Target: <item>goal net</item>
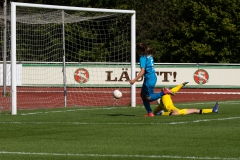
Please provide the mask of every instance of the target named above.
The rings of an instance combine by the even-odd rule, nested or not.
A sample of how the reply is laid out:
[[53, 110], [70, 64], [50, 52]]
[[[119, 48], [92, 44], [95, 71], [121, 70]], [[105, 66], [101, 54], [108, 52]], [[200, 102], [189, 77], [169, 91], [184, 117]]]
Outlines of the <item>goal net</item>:
[[[129, 81], [135, 72], [135, 11], [86, 8], [58, 6], [18, 3], [11, 2], [11, 9], [11, 88], [12, 86], [11, 98], [12, 114], [16, 114], [16, 109], [65, 107], [80, 106], [135, 106], [134, 86], [129, 85]], [[113, 98], [113, 91], [118, 89], [123, 93], [123, 97], [117, 100]]]

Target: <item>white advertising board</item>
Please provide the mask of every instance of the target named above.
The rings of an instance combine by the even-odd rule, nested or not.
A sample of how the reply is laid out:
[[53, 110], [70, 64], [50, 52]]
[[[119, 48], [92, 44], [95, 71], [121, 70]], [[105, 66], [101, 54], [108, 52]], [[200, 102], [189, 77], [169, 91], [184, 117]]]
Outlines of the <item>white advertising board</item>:
[[[181, 83], [185, 82], [189, 82], [188, 87], [204, 88], [240, 88], [240, 66], [203, 66], [199, 67], [193, 66], [182, 67], [181, 65], [168, 66], [160, 65], [155, 65], [156, 74], [158, 78], [156, 86], [162, 87], [163, 86], [174, 86]], [[102, 86], [123, 85], [128, 86], [131, 78], [131, 71], [130, 66], [112, 65], [105, 66], [103, 65], [99, 66], [89, 65], [76, 65], [72, 66], [66, 66], [66, 84], [74, 86], [86, 86], [95, 87], [94, 85], [98, 86]], [[17, 64], [17, 86], [36, 86], [63, 85], [63, 72], [62, 65], [27, 65]], [[6, 64], [6, 85], [10, 87], [11, 81], [11, 69], [10, 64]], [[3, 71], [3, 66], [4, 65], [0, 64], [0, 84], [2, 87], [4, 78]], [[141, 87], [143, 79], [141, 79], [136, 83], [137, 87]], [[136, 75], [140, 71], [139, 66], [136, 66]]]
[[[207, 67], [207, 66], [199, 68], [195, 67], [180, 67], [174, 66], [164, 67], [160, 65], [155, 65], [155, 68], [158, 79], [156, 86], [169, 86], [179, 84], [185, 82], [189, 82], [188, 86], [197, 87], [200, 85], [204, 87], [218, 87], [223, 88], [240, 87], [240, 66], [236, 67], [222, 67], [216, 66], [212, 67]], [[125, 67], [119, 66], [120, 67], [103, 66], [99, 67], [95, 66], [66, 66], [66, 84], [71, 85], [129, 85], [129, 81], [131, 77], [131, 71], [130, 66]], [[46, 66], [32, 66], [24, 67], [23, 65], [22, 70], [22, 79], [22, 85], [40, 85], [63, 84], [63, 77], [62, 66], [56, 66], [52, 67]], [[142, 85], [142, 79], [135, 83], [138, 87]], [[136, 70], [136, 74], [140, 71], [139, 66], [137, 66]]]

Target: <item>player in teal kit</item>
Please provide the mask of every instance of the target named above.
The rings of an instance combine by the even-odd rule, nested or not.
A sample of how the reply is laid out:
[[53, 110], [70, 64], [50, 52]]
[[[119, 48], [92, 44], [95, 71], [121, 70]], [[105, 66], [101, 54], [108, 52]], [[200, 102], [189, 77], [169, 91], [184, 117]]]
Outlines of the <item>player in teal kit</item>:
[[157, 80], [157, 78], [154, 67], [154, 62], [152, 52], [153, 52], [151, 48], [149, 48], [146, 44], [142, 43], [138, 43], [136, 46], [136, 49], [139, 54], [141, 54], [140, 59], [140, 66], [141, 70], [139, 74], [138, 74], [136, 78], [130, 81], [130, 84], [134, 84], [137, 80], [143, 76], [144, 76], [144, 80], [141, 91], [141, 97], [146, 110], [147, 110], [147, 114], [144, 116], [149, 116], [153, 117], [154, 115], [152, 112], [152, 110], [150, 104], [151, 101], [154, 101], [160, 98], [165, 94], [173, 94], [172, 91], [167, 88], [165, 88], [164, 87], [163, 92], [154, 93], [154, 88], [156, 84]]

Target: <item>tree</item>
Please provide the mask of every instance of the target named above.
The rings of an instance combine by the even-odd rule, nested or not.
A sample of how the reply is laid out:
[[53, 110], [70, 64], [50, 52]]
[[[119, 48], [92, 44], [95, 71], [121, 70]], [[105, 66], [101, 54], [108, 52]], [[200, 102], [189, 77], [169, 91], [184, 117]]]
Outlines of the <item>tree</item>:
[[175, 14], [179, 15], [175, 25], [173, 31], [169, 33], [165, 40], [169, 42], [168, 45], [169, 48], [164, 56], [164, 61], [175, 62], [192, 62], [206, 63], [204, 62], [213, 63], [237, 63], [240, 59], [238, 55], [239, 53], [239, 31], [238, 22], [240, 14], [236, 11], [239, 10], [240, 2], [235, 0], [207, 0], [209, 1], [201, 0], [182, 0], [180, 1], [176, 1], [176, 6], [178, 6], [175, 11]]
[[146, 0], [135, 0], [133, 1], [129, 2], [128, 7], [129, 5], [129, 9], [133, 9], [136, 10], [136, 15], [137, 37], [137, 41], [146, 43], [154, 49], [154, 54], [155, 62], [166, 62], [163, 60], [165, 60], [162, 56], [167, 52], [168, 48], [166, 44], [168, 43], [165, 38], [168, 34], [172, 32], [172, 27], [174, 24], [177, 17], [177, 16], [173, 11], [175, 7], [173, 5], [172, 1], [162, 0], [154, 0], [150, 1]]
[[240, 60], [240, 56], [238, 56], [240, 47], [240, 27], [239, 23], [240, 15], [240, 1], [236, 0], [170, 0], [172, 1], [162, 0], [111, 0], [19, 0], [20, 2], [24, 2], [48, 4], [73, 6], [99, 8], [126, 9], [136, 10], [137, 42], [144, 42], [151, 46], [155, 51], [155, 62], [162, 62], [207, 63], [238, 63]]

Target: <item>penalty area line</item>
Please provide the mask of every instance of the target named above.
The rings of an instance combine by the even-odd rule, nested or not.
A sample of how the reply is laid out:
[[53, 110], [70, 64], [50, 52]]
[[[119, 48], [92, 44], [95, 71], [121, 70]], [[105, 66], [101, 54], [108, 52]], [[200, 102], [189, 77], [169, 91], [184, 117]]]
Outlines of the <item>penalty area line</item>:
[[5, 154], [22, 155], [31, 155], [48, 156], [67, 156], [84, 157], [121, 157], [132, 158], [130, 157], [139, 158], [163, 158], [180, 159], [192, 159], [215, 160], [239, 160], [239, 158], [233, 158], [227, 157], [229, 158], [217, 157], [206, 157], [188, 156], [182, 156], [164, 155], [133, 155], [115, 154], [88, 154], [70, 153], [54, 153], [30, 152], [16, 152], [4, 151], [0, 151], [0, 154]]
[[194, 123], [206, 122], [213, 121], [222, 121], [227, 120], [240, 119], [240, 117], [225, 117], [227, 118], [223, 118], [211, 119], [203, 119], [199, 120], [189, 121], [175, 122], [171, 122], [167, 124], [170, 124], [174, 125], [179, 124]]

